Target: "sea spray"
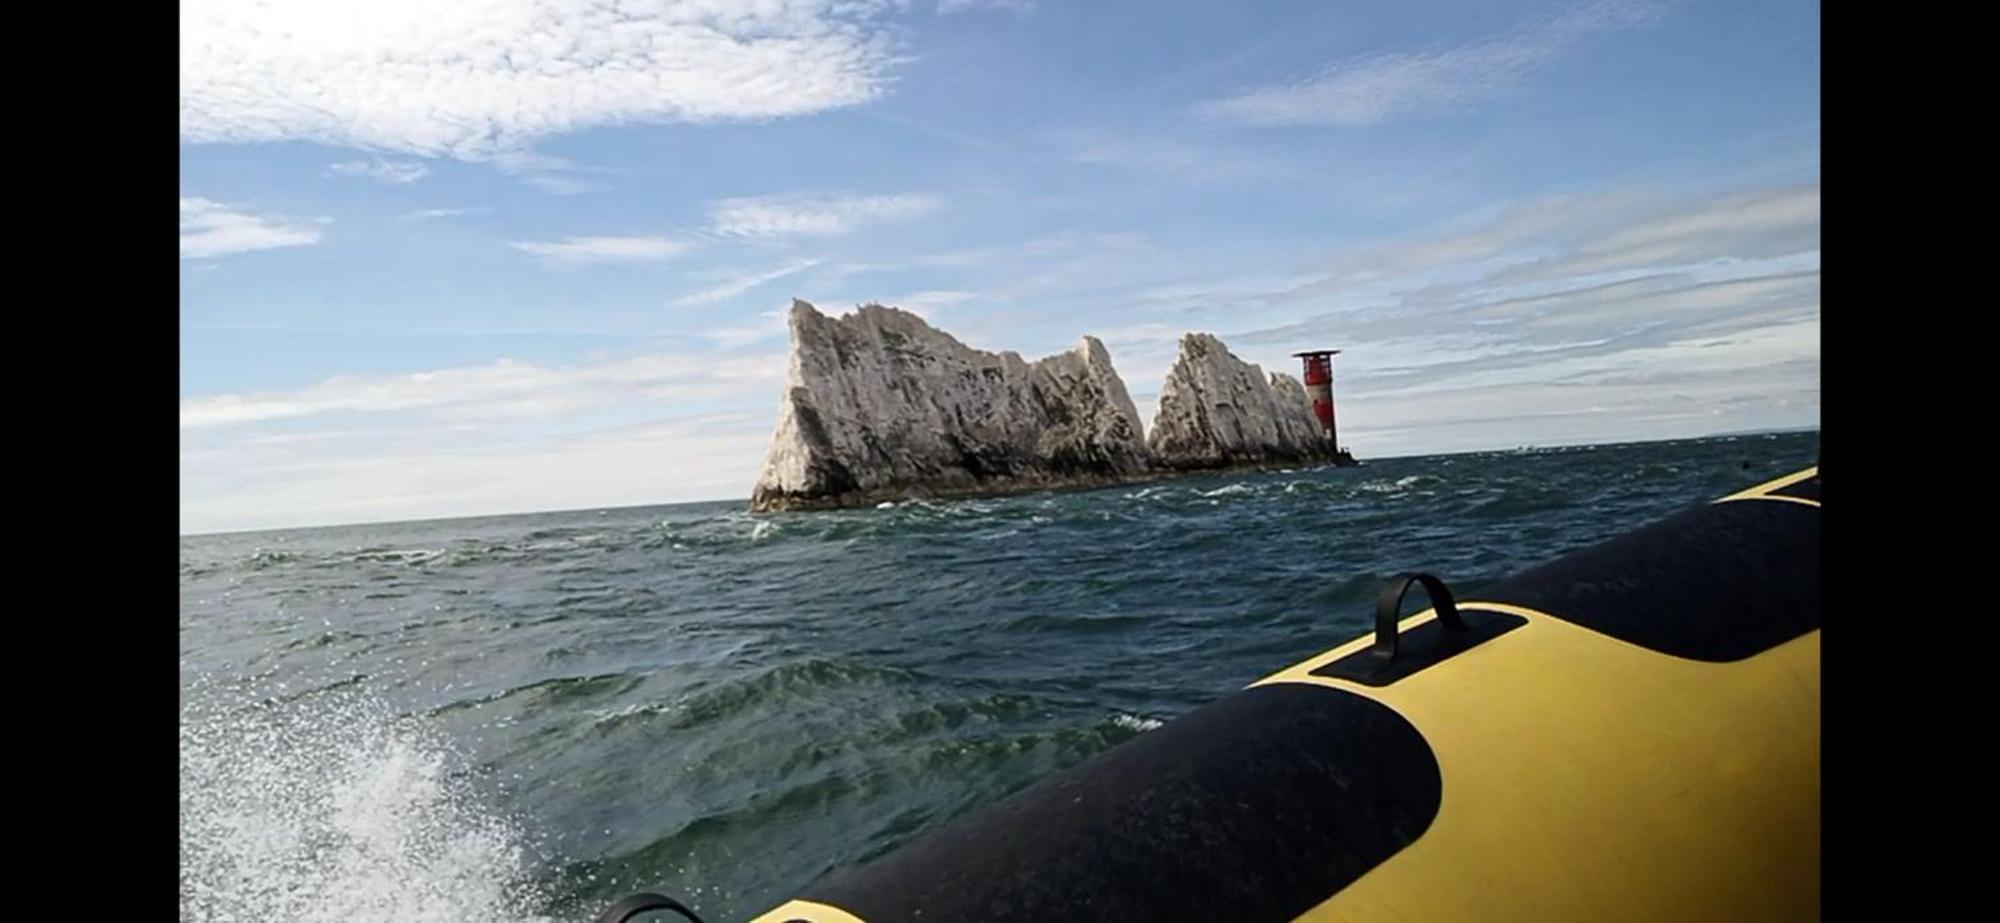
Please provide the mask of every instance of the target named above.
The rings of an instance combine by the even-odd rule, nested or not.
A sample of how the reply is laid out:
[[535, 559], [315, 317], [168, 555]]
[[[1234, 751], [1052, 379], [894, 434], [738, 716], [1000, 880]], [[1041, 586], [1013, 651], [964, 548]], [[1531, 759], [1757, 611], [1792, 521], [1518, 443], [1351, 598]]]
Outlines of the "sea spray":
[[439, 921], [532, 921], [542, 901], [529, 875], [529, 851], [519, 827], [486, 809], [451, 749], [419, 721], [393, 715], [382, 703], [355, 690], [337, 689], [287, 700], [253, 699], [208, 685], [183, 690], [180, 737], [181, 919], [201, 921]]

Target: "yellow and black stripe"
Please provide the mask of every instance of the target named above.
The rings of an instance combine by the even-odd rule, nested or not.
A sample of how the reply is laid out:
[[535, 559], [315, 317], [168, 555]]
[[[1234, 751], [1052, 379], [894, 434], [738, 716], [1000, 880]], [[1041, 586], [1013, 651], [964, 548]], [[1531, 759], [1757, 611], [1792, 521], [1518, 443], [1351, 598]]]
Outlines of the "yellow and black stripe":
[[1819, 915], [1819, 485], [1817, 467], [1729, 496], [1487, 587], [1479, 600], [1428, 609], [1394, 624], [1395, 656], [1367, 636], [1290, 667], [919, 839], [882, 860], [825, 878], [755, 923], [883, 923], [914, 920], [1549, 921], [1817, 920]]

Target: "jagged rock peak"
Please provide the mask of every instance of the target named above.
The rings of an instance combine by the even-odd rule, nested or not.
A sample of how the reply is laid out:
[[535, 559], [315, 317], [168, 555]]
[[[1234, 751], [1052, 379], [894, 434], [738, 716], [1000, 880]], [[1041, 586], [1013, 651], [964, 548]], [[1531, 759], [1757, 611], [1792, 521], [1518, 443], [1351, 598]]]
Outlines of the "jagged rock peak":
[[1088, 336], [1073, 350], [1029, 363], [1015, 352], [988, 352], [969, 347], [908, 311], [871, 303], [843, 316], [828, 317], [806, 301], [794, 300], [789, 316], [791, 343], [788, 378], [772, 443], [752, 493], [752, 510], [847, 506], [913, 497], [1115, 482], [1147, 471], [1147, 452], [1137, 412], [1101, 341]]
[[1208, 333], [1190, 333], [1182, 337], [1178, 357], [1160, 391], [1159, 404], [1148, 443], [1155, 465], [1181, 470], [1329, 461], [1333, 456], [1300, 381], [1285, 374], [1267, 376], [1260, 367], [1235, 357], [1220, 339]]

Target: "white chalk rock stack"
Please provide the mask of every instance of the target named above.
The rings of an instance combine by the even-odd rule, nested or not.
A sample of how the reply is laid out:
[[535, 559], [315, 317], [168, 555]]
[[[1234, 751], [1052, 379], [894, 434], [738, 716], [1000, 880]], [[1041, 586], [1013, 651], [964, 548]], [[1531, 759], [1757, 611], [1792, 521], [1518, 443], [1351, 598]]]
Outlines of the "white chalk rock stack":
[[1158, 410], [1148, 441], [1154, 465], [1177, 470], [1190, 470], [1328, 461], [1333, 454], [1311, 409], [1307, 395], [1298, 380], [1282, 373], [1267, 377], [1259, 366], [1240, 360], [1213, 334], [1191, 333], [1182, 337], [1179, 355], [1160, 391]]
[[974, 350], [907, 311], [869, 304], [846, 316], [828, 317], [804, 301], [794, 301], [790, 314], [791, 350], [788, 379], [776, 432], [752, 495], [751, 508], [757, 511], [848, 506], [895, 499], [1116, 482], [1147, 471], [1147, 451], [1136, 410], [1102, 343], [1088, 336], [1077, 349], [1028, 364], [1017, 353]]

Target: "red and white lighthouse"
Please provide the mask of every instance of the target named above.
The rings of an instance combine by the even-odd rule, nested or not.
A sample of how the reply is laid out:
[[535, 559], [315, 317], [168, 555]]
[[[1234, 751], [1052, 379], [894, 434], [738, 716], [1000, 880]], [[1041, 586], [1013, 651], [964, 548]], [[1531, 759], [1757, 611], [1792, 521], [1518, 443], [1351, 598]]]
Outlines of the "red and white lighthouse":
[[1304, 374], [1303, 381], [1315, 414], [1322, 426], [1329, 445], [1338, 452], [1340, 447], [1337, 439], [1336, 420], [1332, 392], [1331, 356], [1338, 354], [1341, 350], [1316, 350], [1294, 353], [1303, 360]]

